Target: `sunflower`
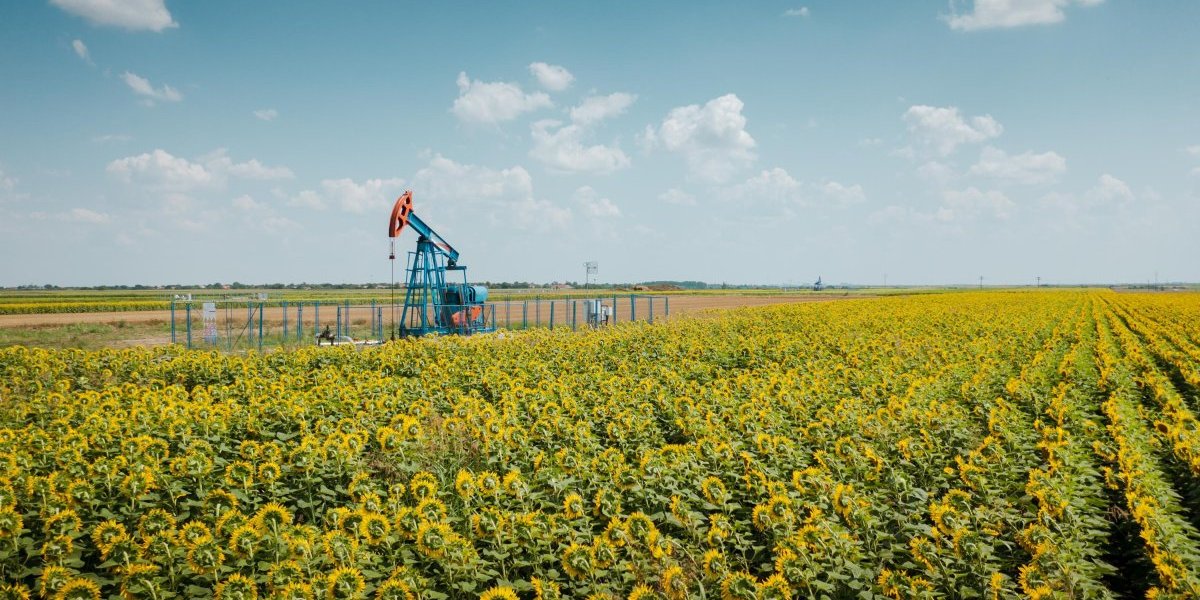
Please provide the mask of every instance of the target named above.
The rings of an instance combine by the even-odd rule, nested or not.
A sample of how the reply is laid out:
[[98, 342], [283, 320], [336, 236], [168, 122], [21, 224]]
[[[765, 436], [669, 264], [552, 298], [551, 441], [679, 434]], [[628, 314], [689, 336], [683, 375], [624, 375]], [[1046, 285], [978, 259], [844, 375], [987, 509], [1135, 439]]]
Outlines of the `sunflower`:
[[447, 516], [447, 509], [444, 503], [435, 498], [426, 498], [418, 503], [414, 511], [423, 519], [429, 521], [438, 521], [445, 520]]
[[603, 487], [596, 491], [593, 504], [594, 506], [594, 514], [599, 517], [609, 518], [619, 516], [621, 509], [621, 496], [615, 489], [608, 487]]
[[415, 500], [421, 500], [435, 496], [438, 487], [436, 478], [430, 473], [422, 471], [414, 475], [409, 484], [409, 490]]
[[660, 583], [664, 594], [668, 600], [681, 600], [687, 597], [688, 593], [688, 586], [682, 568], [676, 564], [667, 568], [662, 574]]
[[362, 515], [359, 525], [359, 533], [366, 541], [368, 545], [376, 545], [382, 543], [390, 533], [391, 529], [391, 525], [385, 516], [376, 512], [372, 512], [362, 511]]
[[279, 588], [273, 591], [272, 596], [273, 600], [313, 600], [315, 596], [312, 584], [304, 582], [295, 582], [286, 584]]
[[358, 551], [358, 541], [348, 533], [340, 529], [325, 532], [321, 537], [322, 549], [327, 559], [334, 564], [353, 564]]
[[269, 590], [273, 592], [283, 589], [287, 585], [301, 582], [304, 577], [304, 571], [299, 562], [292, 560], [286, 560], [271, 565], [267, 572], [266, 581]]
[[128, 539], [128, 535], [124, 526], [116, 521], [110, 519], [99, 524], [93, 529], [92, 538], [93, 542], [98, 550], [100, 551], [103, 558], [107, 558], [116, 543], [123, 539]]
[[139, 535], [143, 537], [149, 537], [164, 532], [173, 531], [176, 526], [176, 521], [175, 517], [166, 511], [160, 508], [154, 508], [147, 512], [139, 519], [138, 528]]
[[530, 582], [535, 594], [534, 600], [561, 600], [562, 594], [559, 585], [554, 582], [541, 579], [537, 577], [532, 577]]
[[584, 506], [583, 498], [578, 493], [569, 493], [563, 501], [563, 508], [564, 516], [569, 520], [577, 519], [583, 516]]
[[479, 596], [479, 600], [518, 600], [518, 597], [512, 587], [508, 586], [494, 586]]
[[254, 482], [255, 469], [251, 463], [241, 460], [229, 463], [224, 472], [224, 481], [230, 486], [243, 489], [247, 489], [253, 486]]
[[529, 492], [529, 486], [522, 478], [520, 472], [516, 470], [511, 470], [503, 477], [502, 484], [503, 489], [509, 494], [516, 498], [522, 498]]
[[419, 514], [410, 507], [406, 506], [402, 506], [396, 511], [396, 515], [394, 519], [394, 527], [399, 536], [404, 539], [412, 539], [416, 536], [418, 529], [422, 522]]
[[758, 583], [754, 576], [744, 571], [728, 573], [723, 579], [720, 586], [722, 600], [757, 600], [758, 596]]
[[501, 485], [501, 479], [496, 473], [489, 471], [482, 471], [475, 477], [480, 495], [495, 496], [498, 492]]
[[77, 577], [68, 581], [61, 586], [53, 596], [54, 600], [100, 600], [100, 590], [98, 585], [89, 579]]
[[207, 494], [203, 502], [203, 510], [213, 518], [217, 518], [238, 507], [238, 499], [231, 493], [222, 489], [214, 489]]
[[263, 506], [257, 511], [252, 519], [253, 523], [264, 532], [273, 532], [278, 531], [286, 526], [291, 525], [293, 518], [289, 510], [281, 504], [274, 502], [269, 502]]
[[643, 584], [638, 584], [631, 590], [627, 597], [628, 600], [656, 600], [656, 595], [653, 589]]
[[709, 549], [704, 554], [701, 561], [705, 578], [710, 581], [717, 581], [725, 576], [727, 569], [727, 562], [724, 553], [716, 549]]
[[419, 527], [416, 536], [417, 549], [426, 557], [432, 559], [441, 559], [445, 554], [447, 545], [450, 538], [454, 533], [450, 526], [444, 523], [438, 522], [423, 521]]
[[789, 600], [792, 596], [792, 592], [789, 584], [786, 578], [780, 573], [775, 573], [763, 581], [758, 584], [758, 597], [762, 600]]
[[214, 574], [224, 561], [224, 554], [219, 544], [212, 537], [206, 537], [195, 541], [194, 545], [187, 551], [186, 561], [190, 569], [195, 573], [199, 575]]
[[396, 577], [391, 577], [379, 585], [376, 590], [376, 600], [416, 600], [416, 596], [407, 582], [400, 578]]
[[360, 598], [365, 587], [365, 581], [361, 572], [356, 568], [349, 566], [345, 566], [336, 569], [327, 576], [326, 598], [330, 600], [336, 600]]
[[234, 573], [221, 581], [216, 587], [214, 591], [214, 600], [254, 600], [258, 598], [257, 587], [254, 581], [247, 577], [238, 573]]
[[477, 513], [471, 515], [470, 520], [471, 527], [476, 536], [480, 538], [492, 538], [501, 532], [505, 521], [504, 516], [496, 509], [490, 506]]
[[71, 580], [73, 576], [72, 570], [62, 566], [53, 565], [45, 567], [42, 575], [39, 579], [37, 588], [40, 594], [44, 597], [49, 597]]
[[65, 560], [74, 550], [74, 542], [72, 537], [65, 535], [57, 535], [46, 540], [43, 544], [41, 550], [41, 554], [44, 560], [48, 562], [59, 562]]
[[577, 580], [581, 580], [587, 577], [591, 570], [592, 565], [590, 553], [590, 548], [573, 542], [563, 553], [561, 563], [565, 571], [570, 577]]
[[275, 461], [268, 461], [259, 465], [257, 473], [258, 474], [258, 478], [266, 484], [270, 484], [278, 480], [282, 473], [281, 467]]
[[477, 489], [475, 479], [470, 472], [464, 469], [460, 469], [457, 473], [455, 480], [455, 488], [456, 492], [461, 499], [465, 501], [469, 501]]

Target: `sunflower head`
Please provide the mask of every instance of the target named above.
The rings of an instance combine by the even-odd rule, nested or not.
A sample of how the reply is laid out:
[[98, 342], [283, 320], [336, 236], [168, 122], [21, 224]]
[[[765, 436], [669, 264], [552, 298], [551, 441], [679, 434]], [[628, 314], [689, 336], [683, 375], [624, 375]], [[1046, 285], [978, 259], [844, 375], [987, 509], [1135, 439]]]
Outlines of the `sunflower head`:
[[76, 577], [63, 584], [58, 590], [54, 597], [57, 600], [100, 600], [100, 590], [98, 585], [89, 579], [81, 577]]
[[299, 562], [292, 560], [287, 560], [272, 564], [267, 573], [266, 582], [269, 590], [273, 592], [283, 589], [286, 585], [303, 582], [304, 576], [304, 572]]
[[475, 478], [470, 471], [461, 468], [457, 473], [455, 480], [455, 490], [459, 497], [465, 501], [469, 501], [476, 491], [476, 482]]
[[254, 600], [258, 598], [257, 586], [253, 580], [239, 573], [234, 573], [225, 578], [216, 587], [214, 591], [214, 600]]
[[730, 572], [723, 578], [720, 588], [722, 600], [758, 600], [758, 583], [754, 576], [744, 571]]
[[255, 514], [252, 520], [255, 525], [266, 532], [278, 531], [287, 526], [291, 525], [293, 517], [288, 509], [279, 503], [273, 502], [269, 502], [260, 508]]
[[535, 594], [534, 600], [561, 600], [562, 594], [559, 586], [555, 582], [533, 577], [530, 582]]
[[573, 520], [582, 517], [585, 507], [583, 498], [578, 493], [569, 493], [563, 501], [563, 512], [565, 517], [569, 520]]
[[359, 523], [359, 533], [369, 545], [376, 545], [382, 543], [391, 531], [391, 524], [385, 516], [376, 512], [369, 512], [363, 511], [361, 519]]
[[71, 570], [62, 566], [52, 565], [45, 568], [41, 577], [38, 581], [38, 591], [44, 597], [48, 598], [52, 596], [69, 581], [74, 577]]
[[224, 553], [219, 544], [212, 537], [206, 537], [195, 541], [194, 545], [187, 551], [186, 561], [190, 569], [198, 575], [214, 574], [224, 561]]
[[592, 569], [592, 562], [590, 548], [586, 546], [576, 543], [572, 543], [563, 553], [561, 562], [563, 567], [566, 572], [572, 579], [581, 580], [586, 578]]
[[403, 578], [392, 577], [380, 584], [376, 589], [376, 600], [416, 600], [416, 596], [410, 586]]
[[329, 600], [336, 600], [360, 598], [365, 587], [365, 581], [363, 575], [356, 567], [344, 566], [336, 569], [329, 574], [327, 579], [326, 596]]
[[668, 600], [681, 600], [687, 597], [688, 593], [688, 585], [681, 566], [673, 565], [664, 570], [661, 577], [661, 586], [664, 594]]

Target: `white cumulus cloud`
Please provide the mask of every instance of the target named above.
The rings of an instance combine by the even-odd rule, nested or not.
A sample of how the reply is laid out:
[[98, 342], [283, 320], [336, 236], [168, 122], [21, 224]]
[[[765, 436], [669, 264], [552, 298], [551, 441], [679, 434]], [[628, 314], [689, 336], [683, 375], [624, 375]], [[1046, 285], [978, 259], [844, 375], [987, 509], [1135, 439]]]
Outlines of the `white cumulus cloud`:
[[661, 145], [669, 151], [684, 155], [692, 176], [699, 179], [718, 183], [726, 181], [738, 170], [752, 163], [755, 159], [755, 139], [745, 130], [747, 121], [742, 112], [745, 104], [733, 93], [709, 100], [704, 106], [690, 105], [673, 108], [658, 128], [648, 127], [645, 137], [648, 146]]
[[994, 190], [982, 191], [975, 187], [970, 187], [964, 190], [946, 190], [943, 194], [943, 203], [934, 216], [937, 220], [945, 222], [957, 221], [987, 216], [1002, 220], [1010, 217], [1015, 204], [1002, 192]]
[[224, 149], [217, 149], [194, 162], [184, 158], [175, 156], [162, 149], [156, 149], [152, 152], [118, 159], [107, 164], [106, 170], [109, 174], [126, 183], [137, 184], [154, 191], [181, 192], [204, 187], [222, 187], [229, 177], [257, 180], [289, 179], [293, 177], [292, 171], [286, 167], [269, 167], [254, 159], [244, 162], [234, 162]]
[[584, 215], [596, 218], [603, 218], [618, 217], [622, 214], [620, 210], [608, 197], [601, 197], [597, 191], [589, 186], [583, 186], [574, 191], [573, 198], [581, 208]]
[[564, 67], [557, 65], [551, 65], [544, 62], [534, 62], [529, 65], [529, 70], [536, 78], [541, 86], [546, 89], [552, 91], [562, 91], [568, 88], [574, 80], [574, 76]]
[[1002, 125], [989, 115], [977, 116], [966, 118], [962, 115], [957, 107], [939, 107], [924, 105], [913, 105], [903, 114], [903, 119], [907, 124], [910, 132], [919, 144], [943, 156], [951, 154], [962, 144], [982, 142], [1000, 135], [1003, 131]]
[[1088, 193], [1089, 198], [1101, 202], [1127, 202], [1133, 200], [1135, 195], [1129, 185], [1125, 182], [1109, 174], [1105, 173], [1100, 176], [1096, 184]]
[[118, 159], [109, 163], [105, 169], [108, 173], [127, 183], [141, 183], [154, 188], [173, 190], [184, 190], [210, 184], [214, 179], [212, 174], [201, 164], [191, 162], [184, 158], [176, 157], [161, 149], [156, 149], [152, 152]]
[[570, 116], [572, 121], [582, 125], [592, 124], [624, 113], [636, 101], [636, 95], [620, 92], [603, 96], [589, 96], [579, 105], [570, 109]]
[[147, 104], [152, 106], [155, 101], [164, 101], [177, 102], [182, 100], [183, 96], [179, 91], [172, 87], [165, 84], [160, 88], [156, 88], [146, 79], [126, 70], [121, 77], [126, 84], [137, 94], [144, 97]]
[[403, 191], [404, 180], [399, 178], [377, 179], [368, 179], [360, 183], [348, 178], [328, 179], [321, 181], [323, 196], [338, 204], [344, 211], [361, 214], [373, 211], [380, 213], [388, 208]]
[[1054, 181], [1066, 170], [1066, 161], [1062, 156], [1052, 151], [1036, 154], [1030, 151], [1015, 155], [1009, 155], [1005, 151], [989, 146], [982, 150], [979, 161], [969, 169], [968, 174], [1023, 184], [1036, 184]]
[[587, 132], [583, 126], [576, 124], [564, 125], [556, 120], [542, 120], [532, 124], [531, 133], [533, 145], [529, 155], [552, 169], [561, 171], [606, 174], [630, 165], [630, 159], [620, 148], [598, 144], [589, 145], [583, 142]]
[[421, 198], [426, 198], [449, 213], [483, 211], [494, 225], [511, 226], [518, 229], [544, 231], [561, 229], [570, 223], [572, 216], [570, 209], [535, 197], [532, 178], [525, 168], [518, 166], [502, 169], [460, 163], [436, 154], [427, 166], [419, 170], [414, 177], [414, 189], [421, 190]]
[[806, 6], [800, 6], [802, 7], [788, 9], [783, 12], [784, 16], [791, 17], [798, 17], [805, 18], [810, 15], [810, 9]]
[[111, 221], [110, 215], [94, 211], [86, 208], [76, 207], [63, 214], [64, 220], [94, 224], [104, 224]]
[[1044, 25], [1058, 23], [1065, 19], [1064, 9], [1071, 6], [1096, 6], [1104, 0], [975, 0], [969, 3], [969, 9], [960, 12], [956, 2], [951, 3], [952, 9], [951, 14], [942, 16], [952, 29], [967, 31], [1000, 28], [1010, 28], [1031, 25]]
[[272, 107], [267, 109], [261, 109], [253, 111], [254, 116], [259, 120], [268, 121], [274, 120], [278, 115], [278, 111]]
[[146, 30], [160, 32], [168, 28], [178, 27], [165, 5], [164, 0], [50, 0], [51, 4], [57, 6], [67, 12], [83, 18], [96, 25], [115, 26], [130, 30]]
[[459, 96], [454, 102], [452, 112], [463, 122], [494, 124], [512, 120], [524, 113], [553, 106], [549, 96], [542, 92], [526, 94], [518, 84], [505, 82], [485, 82], [469, 79], [465, 72], [460, 72], [456, 81], [459, 91]]
[[531, 137], [534, 143], [529, 155], [556, 171], [606, 174], [630, 165], [630, 159], [619, 147], [587, 142], [597, 125], [604, 120], [624, 113], [637, 97], [631, 94], [619, 92], [604, 96], [591, 96], [570, 110], [571, 124], [551, 119], [538, 120], [531, 127]]
[[671, 188], [658, 196], [659, 200], [671, 204], [682, 206], [696, 206], [696, 200], [694, 196], [682, 190], [675, 188]]
[[861, 185], [857, 184], [846, 185], [835, 181], [827, 181], [819, 186], [820, 192], [828, 199], [839, 205], [848, 205], [860, 203], [865, 201], [866, 197], [865, 193]]

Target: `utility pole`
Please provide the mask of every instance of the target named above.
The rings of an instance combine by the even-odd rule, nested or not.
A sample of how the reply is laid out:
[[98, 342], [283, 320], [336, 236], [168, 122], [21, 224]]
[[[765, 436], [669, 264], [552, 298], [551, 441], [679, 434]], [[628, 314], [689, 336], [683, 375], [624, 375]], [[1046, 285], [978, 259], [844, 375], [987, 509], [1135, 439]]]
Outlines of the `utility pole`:
[[1041, 277], [1039, 276], [1036, 277], [1037, 283], [1037, 288], [1040, 288], [1040, 283]]
[[985, 278], [981, 275], [979, 278], [979, 289], [983, 290], [982, 289], [983, 287], [983, 280]]
[[590, 280], [598, 271], [598, 263], [595, 261], [588, 261], [584, 263], [585, 269], [585, 289], [588, 289]]

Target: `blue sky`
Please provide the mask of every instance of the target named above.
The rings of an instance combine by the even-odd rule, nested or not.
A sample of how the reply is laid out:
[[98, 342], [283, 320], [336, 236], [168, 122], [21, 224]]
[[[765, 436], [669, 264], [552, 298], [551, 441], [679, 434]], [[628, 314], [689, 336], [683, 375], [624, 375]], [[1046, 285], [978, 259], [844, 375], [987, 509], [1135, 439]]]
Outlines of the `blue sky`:
[[[1200, 281], [1200, 59], [1200, 2], [1087, 0], [977, 0], [973, 2], [543, 3], [440, 4], [123, 0], [55, 0], [0, 4], [0, 286], [389, 280], [385, 221], [394, 198], [412, 188], [418, 212], [460, 250], [472, 280], [580, 281], [585, 260], [599, 261], [599, 281], [683, 279], [736, 283], [848, 282], [914, 284], [1076, 282]], [[398, 248], [415, 246], [413, 233], [404, 232]]]

